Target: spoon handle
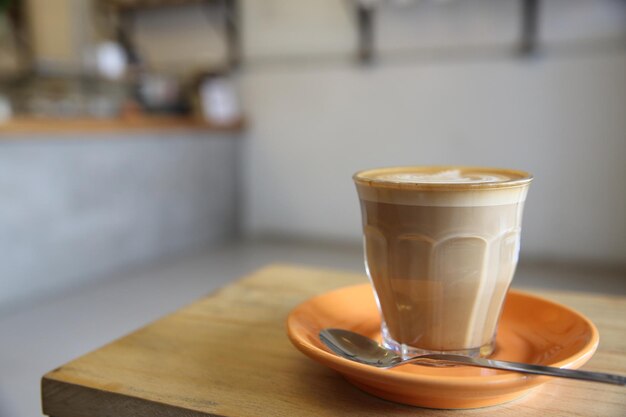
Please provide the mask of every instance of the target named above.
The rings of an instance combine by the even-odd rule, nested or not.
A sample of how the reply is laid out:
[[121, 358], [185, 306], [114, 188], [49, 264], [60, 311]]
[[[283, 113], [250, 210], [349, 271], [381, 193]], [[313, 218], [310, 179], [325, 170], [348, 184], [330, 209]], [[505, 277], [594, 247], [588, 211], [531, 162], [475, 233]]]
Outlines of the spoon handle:
[[605, 373], [567, 369], [538, 365], [479, 358], [475, 358], [457, 355], [443, 354], [427, 354], [403, 360], [396, 365], [418, 362], [431, 359], [431, 360], [444, 361], [457, 364], [502, 370], [514, 371], [523, 373], [543, 375], [583, 380], [606, 383], [623, 386], [626, 385], [626, 377], [618, 375]]

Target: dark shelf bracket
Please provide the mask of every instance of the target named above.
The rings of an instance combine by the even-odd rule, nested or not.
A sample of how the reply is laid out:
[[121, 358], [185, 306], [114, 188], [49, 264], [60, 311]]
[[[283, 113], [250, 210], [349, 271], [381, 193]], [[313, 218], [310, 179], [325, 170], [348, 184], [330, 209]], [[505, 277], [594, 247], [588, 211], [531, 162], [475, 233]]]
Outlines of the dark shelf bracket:
[[224, 23], [227, 48], [227, 59], [230, 69], [237, 69], [241, 64], [242, 49], [241, 45], [240, 16], [240, 5], [238, 0], [223, 0], [224, 14]]
[[374, 6], [369, 6], [358, 3], [356, 5], [356, 13], [358, 36], [358, 60], [362, 63], [367, 64], [373, 62], [375, 56], [374, 39], [374, 25], [375, 11]]
[[519, 53], [524, 56], [532, 55], [537, 51], [540, 7], [540, 0], [521, 0], [521, 27], [519, 49]]

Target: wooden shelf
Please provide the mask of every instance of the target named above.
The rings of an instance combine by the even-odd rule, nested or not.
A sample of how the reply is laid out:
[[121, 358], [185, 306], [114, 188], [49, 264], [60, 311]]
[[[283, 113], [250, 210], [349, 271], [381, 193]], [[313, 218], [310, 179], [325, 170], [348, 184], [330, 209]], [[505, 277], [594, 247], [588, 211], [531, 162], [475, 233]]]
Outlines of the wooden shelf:
[[205, 2], [207, 0], [100, 0], [104, 4], [116, 8], [121, 11], [139, 9], [159, 8], [160, 7], [177, 6], [201, 3]]
[[28, 117], [17, 117], [0, 124], [0, 134], [13, 133], [73, 133], [96, 132], [109, 132], [165, 130], [198, 130], [235, 133], [243, 130], [245, 125], [244, 119], [240, 119], [228, 124], [214, 124], [201, 119], [188, 116], [146, 116], [142, 115], [129, 117], [107, 119], [89, 118], [62, 119], [56, 118]]

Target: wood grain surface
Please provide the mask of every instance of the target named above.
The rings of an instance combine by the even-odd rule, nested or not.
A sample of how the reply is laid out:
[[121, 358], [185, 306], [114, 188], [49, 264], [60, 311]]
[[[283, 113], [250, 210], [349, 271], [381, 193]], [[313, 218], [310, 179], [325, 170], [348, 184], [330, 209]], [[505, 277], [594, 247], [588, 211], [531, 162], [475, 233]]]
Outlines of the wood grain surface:
[[[338, 374], [305, 357], [292, 346], [286, 337], [285, 320], [290, 310], [306, 299], [331, 289], [367, 281], [362, 275], [284, 265], [271, 265], [143, 328], [48, 373], [42, 379], [43, 413], [57, 417], [196, 416], [383, 416], [616, 416], [626, 416], [626, 388], [561, 379], [552, 380], [521, 399], [499, 406], [473, 410], [431, 410], [391, 403], [363, 393], [348, 383]], [[600, 348], [584, 369], [626, 374], [626, 297], [547, 291], [533, 291], [574, 308], [591, 318], [600, 331]]]

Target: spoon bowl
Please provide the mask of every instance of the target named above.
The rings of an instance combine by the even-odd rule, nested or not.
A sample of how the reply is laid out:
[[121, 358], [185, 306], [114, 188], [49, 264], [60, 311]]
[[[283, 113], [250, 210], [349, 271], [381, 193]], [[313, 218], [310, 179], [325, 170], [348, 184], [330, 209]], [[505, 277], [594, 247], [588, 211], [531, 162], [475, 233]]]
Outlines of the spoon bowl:
[[350, 360], [364, 364], [374, 366], [381, 368], [390, 368], [402, 362], [402, 358], [393, 351], [385, 348], [380, 345], [375, 341], [369, 338], [353, 332], [341, 329], [324, 329], [319, 333], [320, 340], [330, 349], [338, 355]]

